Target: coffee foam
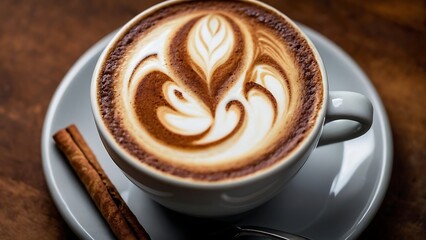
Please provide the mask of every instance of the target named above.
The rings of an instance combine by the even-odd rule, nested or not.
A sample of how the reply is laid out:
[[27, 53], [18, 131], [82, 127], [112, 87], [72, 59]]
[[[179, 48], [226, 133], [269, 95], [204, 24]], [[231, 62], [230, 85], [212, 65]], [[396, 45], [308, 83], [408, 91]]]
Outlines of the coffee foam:
[[[112, 72], [104, 71], [104, 77], [99, 85], [99, 101], [105, 122], [116, 139], [128, 152], [143, 162], [161, 171], [182, 177], [213, 181], [242, 176], [277, 162], [294, 149], [311, 127], [322, 98], [321, 77], [313, 55], [307, 44], [300, 36], [281, 16], [248, 2], [232, 2], [212, 1], [207, 4], [203, 2], [180, 3], [168, 7], [144, 19], [133, 28], [146, 27], [141, 33], [133, 34], [131, 30], [124, 38], [131, 43], [115, 47], [120, 57], [114, 57], [114, 50], [104, 69], [114, 68]], [[269, 27], [271, 18], [286, 28]], [[293, 38], [292, 42], [284, 41], [280, 29]], [[260, 21], [256, 16], [270, 17], [269, 21]], [[306, 64], [310, 64], [309, 68], [302, 70]]]

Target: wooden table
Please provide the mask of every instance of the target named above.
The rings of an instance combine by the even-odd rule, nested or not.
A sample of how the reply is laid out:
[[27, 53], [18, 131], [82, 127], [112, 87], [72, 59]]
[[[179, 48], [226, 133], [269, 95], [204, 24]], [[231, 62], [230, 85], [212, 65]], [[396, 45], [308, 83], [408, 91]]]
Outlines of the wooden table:
[[[59, 214], [48, 191], [42, 169], [40, 143], [42, 126], [48, 105], [54, 92], [64, 75], [81, 54], [97, 41], [155, 2], [135, 0], [129, 1], [96, 0], [84, 1], [61, 1], [51, 0], [29, 1], [1, 0], [0, 5], [0, 239], [53, 239], [76, 238]], [[421, 0], [404, 1], [388, 0], [359, 1], [355, 0], [290, 1], [268, 0], [267, 2], [281, 10], [294, 19], [318, 31], [339, 45], [357, 61], [370, 78], [384, 102], [392, 126], [394, 145], [394, 162], [390, 186], [384, 201], [375, 218], [360, 239], [423, 239], [426, 235], [426, 73], [426, 3]]]

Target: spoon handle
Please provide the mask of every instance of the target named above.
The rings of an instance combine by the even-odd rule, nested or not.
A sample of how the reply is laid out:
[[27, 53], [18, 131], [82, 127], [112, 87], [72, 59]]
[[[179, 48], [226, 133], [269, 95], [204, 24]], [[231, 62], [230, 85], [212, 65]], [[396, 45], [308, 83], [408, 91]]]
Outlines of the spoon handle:
[[243, 227], [238, 227], [240, 230], [238, 237], [241, 236], [254, 236], [265, 237], [270, 239], [285, 240], [308, 240], [308, 238], [295, 234], [282, 231], [278, 230], [255, 226], [241, 226]]
[[236, 240], [241, 238], [239, 237], [262, 237], [262, 239], [281, 240], [310, 240], [307, 238], [299, 235], [278, 230], [255, 226], [230, 226], [225, 228], [224, 228], [217, 232], [211, 235], [212, 239], [223, 239]]

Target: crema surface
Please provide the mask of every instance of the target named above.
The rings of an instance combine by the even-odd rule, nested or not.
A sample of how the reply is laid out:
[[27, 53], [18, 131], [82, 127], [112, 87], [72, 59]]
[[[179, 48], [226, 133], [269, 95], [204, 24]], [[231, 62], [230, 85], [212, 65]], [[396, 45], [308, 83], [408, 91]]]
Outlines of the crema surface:
[[284, 159], [309, 133], [314, 124], [323, 96], [322, 82], [319, 68], [311, 49], [303, 38], [280, 14], [249, 2], [217, 1], [192, 1], [175, 3], [154, 11], [143, 17], [128, 30], [110, 51], [98, 81], [98, 103], [105, 124], [118, 143], [130, 154], [146, 165], [164, 173], [198, 181], [219, 181], [240, 177], [263, 170]]

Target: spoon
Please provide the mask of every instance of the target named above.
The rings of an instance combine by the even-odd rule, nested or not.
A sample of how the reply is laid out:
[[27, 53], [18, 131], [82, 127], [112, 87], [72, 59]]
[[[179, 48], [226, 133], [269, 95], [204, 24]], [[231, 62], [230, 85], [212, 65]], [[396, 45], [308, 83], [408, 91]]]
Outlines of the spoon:
[[261, 239], [280, 240], [309, 240], [308, 238], [295, 234], [273, 229], [263, 227], [251, 226], [231, 226], [222, 229], [218, 231], [212, 233], [209, 237], [209, 239], [230, 239], [228, 240], [241, 239], [239, 238], [246, 239], [252, 237], [256, 237], [256, 239], [261, 238]]

